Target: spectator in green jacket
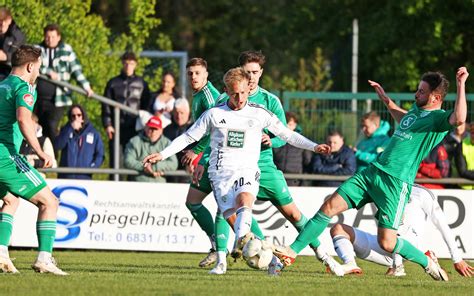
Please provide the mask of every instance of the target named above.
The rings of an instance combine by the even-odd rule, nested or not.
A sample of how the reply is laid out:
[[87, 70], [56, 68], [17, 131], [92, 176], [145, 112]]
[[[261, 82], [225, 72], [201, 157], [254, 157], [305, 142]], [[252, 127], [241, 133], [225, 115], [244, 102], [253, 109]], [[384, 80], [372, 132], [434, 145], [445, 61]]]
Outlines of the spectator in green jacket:
[[149, 182], [158, 182], [165, 183], [166, 179], [162, 176], [168, 171], [175, 171], [178, 167], [178, 162], [176, 156], [173, 156], [163, 161], [156, 163], [151, 166], [143, 167], [142, 160], [148, 155], [159, 152], [169, 145], [171, 141], [163, 135], [162, 123], [160, 118], [156, 116], [152, 116], [148, 121], [143, 131], [129, 141], [126, 145], [124, 155], [124, 166], [127, 168], [137, 170], [139, 175], [134, 177], [134, 181]]
[[354, 149], [355, 153], [357, 167], [357, 171], [360, 171], [367, 167], [370, 163], [376, 159], [378, 155], [383, 151], [388, 143], [389, 139], [388, 133], [390, 129], [390, 124], [385, 121], [381, 121], [380, 117], [374, 110], [362, 116], [361, 122], [361, 131], [362, 137], [359, 141]]

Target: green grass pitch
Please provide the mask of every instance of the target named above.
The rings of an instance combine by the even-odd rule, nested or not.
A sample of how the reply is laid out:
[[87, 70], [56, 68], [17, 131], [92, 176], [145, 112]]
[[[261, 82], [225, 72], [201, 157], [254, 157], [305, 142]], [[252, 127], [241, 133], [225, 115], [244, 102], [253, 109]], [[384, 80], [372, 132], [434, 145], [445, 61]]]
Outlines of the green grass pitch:
[[139, 252], [87, 251], [56, 251], [55, 256], [61, 268], [71, 274], [66, 277], [36, 274], [30, 267], [35, 257], [36, 252], [27, 250], [11, 250], [10, 254], [21, 274], [0, 274], [0, 295], [177, 295], [385, 295], [473, 295], [474, 287], [474, 278], [463, 278], [455, 272], [450, 260], [442, 260], [441, 264], [449, 272], [450, 282], [436, 282], [423, 272], [421, 268], [411, 263], [406, 264], [407, 276], [402, 278], [388, 277], [384, 275], [386, 268], [359, 260], [361, 267], [364, 271], [364, 275], [339, 278], [325, 273], [325, 268], [314, 257], [300, 256], [294, 265], [286, 269], [280, 277], [268, 277], [266, 272], [253, 270], [246, 266], [243, 261], [229, 263], [227, 274], [222, 276], [208, 275], [208, 270], [197, 267], [204, 254], [190, 254]]

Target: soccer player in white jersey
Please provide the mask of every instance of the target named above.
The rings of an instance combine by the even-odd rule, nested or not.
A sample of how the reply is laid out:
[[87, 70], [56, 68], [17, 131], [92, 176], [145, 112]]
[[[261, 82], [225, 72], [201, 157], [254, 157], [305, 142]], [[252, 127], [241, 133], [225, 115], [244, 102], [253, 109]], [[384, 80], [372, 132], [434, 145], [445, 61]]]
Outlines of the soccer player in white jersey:
[[[426, 188], [415, 184], [412, 190], [399, 231], [399, 235], [420, 249], [424, 249], [422, 242], [427, 223], [433, 223], [440, 232], [450, 252], [454, 265], [455, 270], [464, 277], [471, 277], [474, 273], [474, 269], [463, 260], [459, 250], [456, 245], [455, 240], [444, 215], [432, 192]], [[383, 250], [377, 242], [377, 236], [363, 231], [345, 224], [337, 224], [332, 227], [330, 232], [333, 239], [334, 246], [338, 255], [343, 261], [343, 267], [346, 274], [354, 273], [361, 274], [362, 270], [357, 265], [355, 257], [389, 267], [386, 275], [402, 276], [406, 275], [404, 270], [403, 259], [399, 254], [393, 255]]]
[[[208, 110], [182, 135], [177, 138], [163, 151], [148, 156], [143, 160], [144, 166], [160, 161], [180, 151], [190, 144], [201, 139], [205, 135], [210, 134], [211, 140], [210, 144], [211, 150], [208, 173], [219, 209], [226, 219], [236, 213], [237, 217], [234, 226], [237, 246], [244, 237], [250, 233], [252, 214], [252, 207], [259, 189], [259, 181], [260, 171], [258, 165], [261, 146], [262, 130], [266, 128], [275, 135], [283, 139], [291, 145], [319, 153], [330, 153], [330, 146], [323, 144], [319, 145], [290, 130], [273, 114], [259, 105], [248, 102], [250, 89], [249, 84], [250, 78], [247, 72], [239, 67], [229, 70], [224, 77], [224, 81], [229, 98], [228, 102]], [[218, 264], [224, 273], [227, 267], [225, 260], [219, 260]]]

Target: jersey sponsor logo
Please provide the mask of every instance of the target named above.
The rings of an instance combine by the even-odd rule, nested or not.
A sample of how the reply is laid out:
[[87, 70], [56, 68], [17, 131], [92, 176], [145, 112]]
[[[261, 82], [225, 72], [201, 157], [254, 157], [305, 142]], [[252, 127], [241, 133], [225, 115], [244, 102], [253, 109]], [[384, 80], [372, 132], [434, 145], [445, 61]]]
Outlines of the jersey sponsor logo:
[[251, 127], [253, 127], [254, 123], [254, 121], [250, 119], [248, 122], [248, 126]]
[[23, 96], [23, 100], [27, 105], [31, 107], [32, 105], [33, 107], [34, 101], [34, 97], [30, 94], [28, 93]]
[[412, 126], [415, 122], [417, 118], [416, 115], [412, 114], [405, 116], [400, 123], [400, 128], [404, 130], [407, 129]]
[[229, 130], [227, 136], [227, 145], [228, 147], [237, 148], [242, 148], [244, 145], [245, 133], [246, 132], [242, 131]]

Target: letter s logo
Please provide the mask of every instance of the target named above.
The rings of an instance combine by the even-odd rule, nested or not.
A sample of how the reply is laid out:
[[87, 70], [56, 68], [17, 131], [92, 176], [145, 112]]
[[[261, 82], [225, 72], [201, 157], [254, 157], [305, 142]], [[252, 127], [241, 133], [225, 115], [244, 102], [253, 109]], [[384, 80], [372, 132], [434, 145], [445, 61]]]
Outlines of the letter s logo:
[[63, 242], [68, 241], [74, 239], [79, 236], [80, 232], [80, 224], [84, 222], [87, 219], [88, 213], [87, 209], [83, 206], [79, 204], [64, 199], [66, 192], [74, 192], [75, 200], [77, 197], [77, 195], [87, 198], [88, 194], [87, 190], [83, 187], [70, 185], [62, 185], [55, 187], [52, 191], [58, 198], [60, 202], [59, 207], [64, 209], [68, 213], [72, 213], [75, 217], [71, 219], [70, 217], [61, 217], [58, 215], [57, 221], [58, 227], [64, 227], [66, 231], [65, 235], [61, 237], [56, 236], [55, 242]]

